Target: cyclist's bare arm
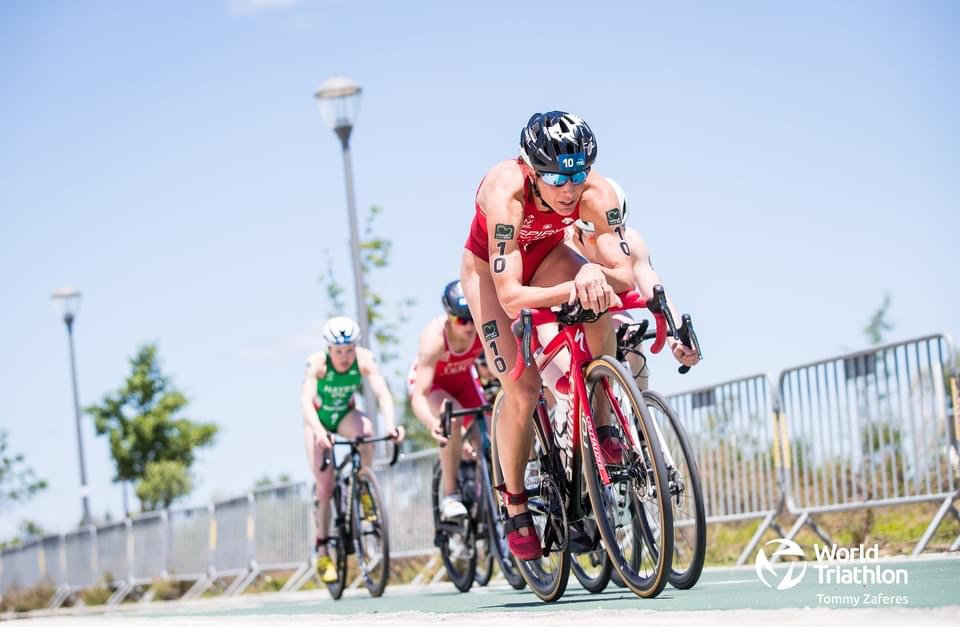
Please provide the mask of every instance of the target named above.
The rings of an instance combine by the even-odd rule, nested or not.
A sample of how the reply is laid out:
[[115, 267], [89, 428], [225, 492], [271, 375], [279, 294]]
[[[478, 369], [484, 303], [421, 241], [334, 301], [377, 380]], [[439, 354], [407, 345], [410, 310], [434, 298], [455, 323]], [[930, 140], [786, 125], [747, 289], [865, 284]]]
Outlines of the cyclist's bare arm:
[[438, 419], [431, 410], [427, 396], [432, 385], [435, 372], [436, 363], [443, 354], [444, 348], [442, 330], [442, 322], [434, 320], [429, 323], [421, 334], [416, 369], [416, 376], [410, 397], [412, 411], [419, 421], [432, 431], [436, 425]]
[[[625, 231], [625, 238], [633, 257], [633, 271], [636, 282], [636, 288], [644, 298], [652, 298], [654, 286], [663, 283], [651, 264], [649, 250], [643, 237], [635, 230], [628, 227]], [[676, 338], [669, 338], [668, 342], [672, 352], [677, 360], [689, 366], [695, 365], [699, 360], [694, 349], [683, 346]], [[667, 303], [672, 312], [679, 312], [668, 296]]]
[[501, 306], [508, 316], [514, 318], [518, 316], [521, 308], [552, 306], [567, 302], [573, 285], [573, 280], [548, 288], [526, 286], [522, 284], [522, 259], [517, 239], [523, 218], [523, 202], [524, 174], [514, 161], [499, 163], [488, 173], [478, 193], [478, 203], [485, 213], [488, 233], [489, 262], [492, 276]]
[[619, 201], [613, 188], [601, 175], [592, 172], [588, 180], [588, 187], [583, 192], [580, 208], [580, 215], [582, 219], [594, 224], [596, 239], [596, 259], [589, 260], [599, 266], [609, 284], [618, 292], [626, 291], [634, 288], [634, 276], [632, 251], [626, 239], [626, 234], [619, 208]]
[[376, 397], [379, 408], [384, 417], [384, 425], [388, 433], [392, 433], [396, 430], [393, 398], [373, 356], [372, 352], [368, 349], [358, 346], [356, 350], [358, 367], [361, 374], [365, 379]]
[[316, 438], [326, 438], [327, 432], [318, 419], [314, 401], [317, 394], [317, 380], [323, 377], [326, 373], [326, 353], [321, 350], [310, 355], [308, 359], [303, 382], [301, 386], [300, 401], [302, 417], [306, 426], [310, 427]]

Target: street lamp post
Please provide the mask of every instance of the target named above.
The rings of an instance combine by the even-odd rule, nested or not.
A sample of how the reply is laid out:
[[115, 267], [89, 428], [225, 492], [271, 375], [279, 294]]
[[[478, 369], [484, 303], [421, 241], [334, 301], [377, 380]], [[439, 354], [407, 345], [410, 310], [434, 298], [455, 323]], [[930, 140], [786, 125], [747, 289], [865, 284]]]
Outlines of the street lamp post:
[[[350, 245], [353, 269], [354, 288], [358, 321], [362, 335], [361, 344], [370, 349], [371, 342], [363, 282], [363, 274], [355, 202], [352, 169], [349, 146], [349, 140], [358, 111], [362, 89], [357, 83], [346, 77], [333, 77], [321, 84], [315, 94], [323, 119], [334, 131], [341, 142], [344, 166], [347, 206], [350, 234]], [[364, 382], [364, 401], [367, 412], [374, 424], [375, 432], [380, 433], [380, 421], [371, 388]]]
[[86, 477], [85, 463], [82, 434], [80, 408], [78, 394], [76, 368], [73, 335], [73, 324], [79, 305], [81, 294], [78, 290], [70, 288], [62, 288], [53, 292], [51, 297], [60, 307], [63, 319], [67, 329], [72, 383], [74, 409], [77, 434], [83, 515], [82, 524], [87, 525], [93, 521], [90, 512], [88, 487]]

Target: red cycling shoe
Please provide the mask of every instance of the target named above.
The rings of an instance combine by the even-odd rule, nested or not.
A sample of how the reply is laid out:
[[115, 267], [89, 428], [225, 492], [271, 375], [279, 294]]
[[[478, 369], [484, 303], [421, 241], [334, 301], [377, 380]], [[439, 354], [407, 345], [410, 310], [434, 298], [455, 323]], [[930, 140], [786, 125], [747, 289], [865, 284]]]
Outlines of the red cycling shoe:
[[[503, 527], [510, 551], [514, 557], [520, 560], [534, 560], [542, 557], [542, 550], [539, 537], [533, 522], [532, 516], [529, 510], [513, 516], [507, 515]], [[503, 493], [508, 504], [519, 505], [527, 502], [526, 492], [517, 494], [511, 493], [506, 490], [505, 484], [501, 484], [495, 488]], [[526, 527], [529, 531], [527, 536], [520, 535], [520, 530]]]
[[623, 464], [627, 449], [620, 435], [619, 430], [612, 426], [600, 426], [596, 429], [603, 461], [605, 465], [619, 465]]

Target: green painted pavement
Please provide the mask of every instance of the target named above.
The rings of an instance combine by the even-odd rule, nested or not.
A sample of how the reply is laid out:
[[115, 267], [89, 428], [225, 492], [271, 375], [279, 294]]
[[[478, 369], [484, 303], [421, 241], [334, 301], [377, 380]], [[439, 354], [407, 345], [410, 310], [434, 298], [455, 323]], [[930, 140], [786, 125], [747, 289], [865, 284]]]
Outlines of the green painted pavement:
[[[946, 558], [918, 560], [884, 560], [869, 564], [870, 569], [904, 569], [906, 584], [862, 584], [820, 583], [816, 563], [809, 562], [801, 583], [792, 589], [780, 591], [766, 587], [758, 578], [753, 568], [707, 569], [695, 589], [683, 591], [669, 587], [655, 599], [641, 599], [611, 584], [604, 593], [593, 595], [580, 588], [572, 575], [566, 594], [555, 603], [545, 604], [528, 591], [516, 591], [502, 583], [474, 589], [465, 594], [457, 592], [451, 584], [389, 587], [383, 597], [373, 600], [364, 590], [348, 592], [340, 601], [334, 601], [319, 591], [289, 594], [279, 598], [270, 595], [248, 596], [218, 607], [190, 606], [146, 608], [134, 614], [145, 617], [298, 615], [311, 614], [387, 614], [399, 612], [463, 613], [501, 611], [563, 611], [645, 609], [670, 611], [803, 608], [808, 607], [843, 608], [925, 608], [960, 605], [960, 557], [951, 556]], [[789, 565], [778, 565], [776, 572], [780, 577], [788, 570]], [[862, 564], [839, 564], [861, 570]]]

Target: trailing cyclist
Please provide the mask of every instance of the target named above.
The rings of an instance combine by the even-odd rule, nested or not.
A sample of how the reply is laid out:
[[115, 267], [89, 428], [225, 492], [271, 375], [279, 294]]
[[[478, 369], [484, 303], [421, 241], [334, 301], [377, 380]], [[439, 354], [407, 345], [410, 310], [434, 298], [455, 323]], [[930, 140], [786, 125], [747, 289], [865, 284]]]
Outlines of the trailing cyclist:
[[[335, 480], [333, 468], [328, 465], [324, 470], [324, 457], [331, 449], [331, 434], [338, 434], [346, 438], [373, 437], [372, 423], [368, 415], [372, 408], [362, 412], [355, 407], [354, 394], [361, 390], [365, 378], [374, 393], [388, 433], [392, 433], [398, 443], [404, 439], [403, 426], [395, 426], [393, 399], [371, 351], [357, 345], [360, 339], [360, 331], [356, 323], [350, 318], [339, 316], [328, 320], [323, 329], [323, 336], [327, 344], [327, 350], [314, 352], [308, 359], [300, 396], [307, 458], [316, 483], [316, 499], [314, 503], [314, 515], [317, 534], [315, 548], [317, 555], [317, 571], [324, 583], [334, 583], [337, 579], [336, 569], [327, 552], [328, 534], [330, 519], [330, 502]], [[361, 457], [365, 466], [371, 466], [373, 453], [372, 445], [361, 445]], [[372, 503], [361, 502], [365, 512], [372, 510]]]
[[[652, 298], [654, 286], [663, 283], [652, 266], [649, 250], [643, 237], [632, 227], [627, 226], [628, 208], [628, 200], [624, 191], [618, 183], [611, 178], [606, 178], [617, 194], [621, 224], [614, 229], [623, 233], [621, 246], [630, 252], [635, 286], [644, 298]], [[567, 229], [567, 244], [589, 261], [596, 261], [600, 258], [595, 225], [581, 218], [575, 221], [573, 226]], [[667, 341], [671, 352], [677, 361], [686, 366], [694, 366], [700, 359], [695, 349], [686, 346], [677, 338], [670, 337]], [[645, 358], [632, 351], [626, 356], [641, 390], [646, 389], [649, 376]], [[618, 313], [611, 317], [616, 328], [621, 324], [633, 321], [627, 313]], [[672, 312], [679, 311], [668, 298], [668, 304]]]
[[[442, 446], [439, 455], [442, 467], [444, 496], [440, 504], [441, 519], [452, 520], [468, 515], [457, 489], [457, 474], [462, 448], [461, 429], [452, 429], [447, 438], [443, 435], [440, 415], [445, 401], [450, 401], [456, 410], [483, 406], [486, 402], [474, 363], [484, 350], [461, 288], [460, 281], [456, 279], [445, 286], [441, 299], [446, 315], [431, 320], [421, 332], [418, 356], [412, 365], [408, 381], [412, 409], [417, 418], [429, 429], [431, 434]], [[468, 428], [473, 416], [464, 418], [463, 429]]]

